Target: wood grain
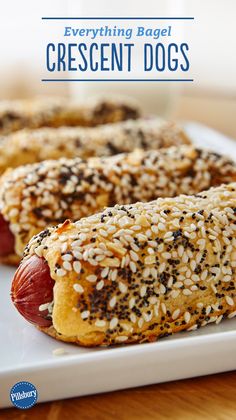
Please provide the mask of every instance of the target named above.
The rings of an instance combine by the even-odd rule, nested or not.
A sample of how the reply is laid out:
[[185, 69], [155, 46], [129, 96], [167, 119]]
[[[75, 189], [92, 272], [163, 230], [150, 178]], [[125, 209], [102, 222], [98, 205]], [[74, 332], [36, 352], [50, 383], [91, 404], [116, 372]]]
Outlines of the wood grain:
[[160, 420], [164, 419], [171, 420], [232, 420], [236, 419], [236, 372], [228, 373], [156, 385], [121, 391], [49, 403], [40, 404], [27, 411], [23, 411], [15, 409], [2, 410], [0, 416], [0, 420], [92, 420]]
[[[160, 420], [164, 419], [171, 420], [236, 420], [236, 372], [222, 374], [180, 381], [97, 395], [37, 405], [29, 410], [23, 411], [15, 409], [2, 410], [0, 414], [0, 420], [91, 420]], [[178, 107], [171, 117], [178, 119], [190, 119], [205, 123], [231, 136], [236, 138], [236, 127], [235, 123], [236, 107], [236, 99], [223, 99], [217, 100], [217, 98], [182, 96]]]

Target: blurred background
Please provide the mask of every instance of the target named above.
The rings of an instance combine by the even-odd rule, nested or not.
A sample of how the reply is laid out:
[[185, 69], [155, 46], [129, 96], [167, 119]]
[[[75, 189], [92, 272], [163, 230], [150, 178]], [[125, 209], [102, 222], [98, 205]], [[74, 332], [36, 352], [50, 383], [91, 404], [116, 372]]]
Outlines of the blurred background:
[[[236, 11], [236, 0], [146, 0], [142, 2], [135, 0], [120, 0], [116, 2], [108, 0], [45, 0], [38, 1], [26, 0], [17, 1], [13, 0], [1, 3], [0, 28], [0, 99], [22, 97], [28, 97], [34, 94], [47, 95], [65, 95], [78, 99], [108, 91], [131, 94], [141, 102], [148, 112], [158, 113], [179, 120], [193, 120], [202, 122], [236, 138], [236, 126], [235, 122], [236, 110], [236, 29], [235, 21]], [[180, 30], [180, 36], [189, 43], [191, 50], [191, 75], [194, 79], [194, 83], [163, 84], [159, 83], [134, 83], [130, 84], [126, 82], [117, 84], [105, 83], [45, 83], [41, 82], [45, 60], [45, 46], [52, 36], [53, 26], [41, 21], [41, 16], [195, 16], [195, 22], [189, 26], [184, 25]]]

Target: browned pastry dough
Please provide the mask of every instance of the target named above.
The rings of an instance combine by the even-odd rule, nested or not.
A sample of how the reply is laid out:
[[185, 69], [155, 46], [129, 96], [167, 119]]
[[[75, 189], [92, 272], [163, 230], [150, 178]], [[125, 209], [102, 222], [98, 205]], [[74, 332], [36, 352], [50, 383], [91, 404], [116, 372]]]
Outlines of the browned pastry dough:
[[129, 99], [116, 97], [114, 98], [102, 98], [88, 101], [82, 104], [72, 102], [67, 99], [51, 98], [38, 98], [27, 100], [0, 101], [0, 134], [4, 135], [25, 128], [37, 128], [46, 126], [50, 127], [69, 126], [95, 126], [101, 124], [110, 123], [130, 119], [136, 119], [139, 115], [139, 110], [136, 104]]
[[102, 125], [90, 128], [86, 127], [70, 127], [30, 129], [21, 130], [4, 137], [0, 141], [0, 174], [10, 167], [16, 167], [24, 164], [42, 161], [46, 159], [71, 158], [79, 157], [85, 159], [94, 156], [109, 156], [125, 152], [131, 152], [136, 148], [140, 148], [145, 150], [152, 149], [158, 149], [190, 143], [188, 137], [180, 127], [174, 123], [168, 122], [159, 118], [129, 120], [116, 123]]
[[50, 228], [33, 238], [26, 249], [23, 262], [34, 255], [45, 258], [50, 268], [51, 278], [55, 280], [53, 292], [54, 298], [51, 308], [52, 326], [41, 330], [60, 340], [87, 346], [107, 345], [125, 343], [139, 343], [148, 341], [183, 330], [191, 331], [213, 322], [219, 323], [225, 317], [232, 317], [236, 315], [236, 281], [235, 277], [236, 263], [236, 182], [216, 188], [191, 196], [181, 196], [174, 198], [161, 198], [153, 202], [113, 207], [75, 223], [67, 222], [57, 228]]
[[[9, 225], [15, 237], [15, 252], [21, 257], [25, 246], [32, 236], [48, 226], [60, 223], [66, 219], [77, 220], [101, 210], [106, 206], [112, 206], [118, 203], [127, 204], [139, 201], [147, 202], [158, 197], [171, 197], [181, 194], [194, 194], [213, 186], [229, 182], [236, 181], [236, 165], [231, 160], [211, 152], [197, 149], [192, 146], [182, 146], [154, 151], [144, 151], [138, 150], [132, 153], [123, 154], [105, 158], [94, 158], [84, 161], [78, 158], [71, 160], [63, 159], [56, 161], [46, 161], [32, 165], [23, 166], [7, 172], [0, 180], [0, 212]], [[17, 257], [13, 254], [4, 258], [4, 262], [15, 263]]]

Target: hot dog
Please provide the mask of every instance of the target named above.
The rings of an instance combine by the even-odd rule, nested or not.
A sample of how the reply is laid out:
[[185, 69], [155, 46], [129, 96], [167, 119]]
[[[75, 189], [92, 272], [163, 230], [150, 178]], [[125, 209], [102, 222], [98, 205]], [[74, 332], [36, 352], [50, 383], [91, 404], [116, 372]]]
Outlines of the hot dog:
[[175, 124], [156, 117], [147, 119], [142, 117], [136, 120], [130, 120], [88, 128], [89, 127], [71, 127], [28, 129], [21, 130], [1, 138], [0, 147], [0, 174], [4, 172], [9, 167], [13, 168], [25, 164], [38, 162], [48, 159], [58, 159], [62, 157], [69, 158], [79, 157], [83, 159], [87, 159], [94, 156], [110, 156], [125, 152], [130, 152], [137, 148], [147, 150], [151, 149], [155, 150], [183, 144], [190, 144], [189, 140], [182, 128]]
[[140, 113], [136, 103], [129, 99], [120, 97], [110, 98], [99, 98], [78, 104], [70, 101], [64, 98], [56, 98], [37, 98], [21, 100], [0, 101], [0, 135], [4, 135], [27, 127], [35, 129], [41, 127], [80, 126], [87, 126], [91, 127], [101, 124], [111, 123], [129, 119], [135, 119], [139, 117]]
[[[2, 215], [9, 224], [15, 238], [15, 256], [21, 257], [25, 246], [32, 236], [49, 226], [57, 225], [67, 219], [74, 221], [99, 211], [103, 208], [117, 203], [128, 204], [138, 201], [147, 202], [160, 197], [173, 197], [180, 194], [195, 194], [205, 189], [225, 183], [236, 181], [236, 164], [226, 157], [210, 152], [198, 149], [192, 146], [184, 145], [165, 149], [145, 151], [140, 150], [130, 153], [126, 153], [104, 158], [91, 158], [85, 161], [79, 158], [71, 159], [49, 160], [31, 165], [27, 165], [8, 171], [1, 177], [0, 186], [0, 207]], [[9, 259], [8, 263], [16, 263]]]
[[[191, 196], [182, 195], [174, 198], [161, 198], [149, 203], [140, 203], [110, 207], [99, 213], [74, 223], [67, 221], [57, 227], [48, 229], [33, 237], [26, 248], [23, 261], [13, 281], [13, 300], [18, 309], [24, 317], [38, 326], [40, 330], [60, 340], [87, 346], [139, 343], [156, 339], [183, 330], [192, 331], [213, 322], [219, 323], [223, 318], [236, 316], [236, 280], [235, 276], [236, 256], [235, 226], [236, 220], [236, 183], [232, 183]], [[39, 313], [42, 305], [53, 300], [52, 322]]]
[[14, 252], [14, 248], [15, 240], [13, 233], [10, 231], [9, 224], [3, 217], [0, 213], [0, 257], [4, 257]]
[[49, 327], [52, 323], [50, 316], [50, 306], [53, 299], [53, 290], [54, 282], [51, 277], [48, 265], [45, 259], [41, 258], [36, 255], [34, 255], [22, 263], [16, 271], [12, 285], [11, 292], [11, 297], [14, 304], [18, 311], [31, 323], [40, 327]]

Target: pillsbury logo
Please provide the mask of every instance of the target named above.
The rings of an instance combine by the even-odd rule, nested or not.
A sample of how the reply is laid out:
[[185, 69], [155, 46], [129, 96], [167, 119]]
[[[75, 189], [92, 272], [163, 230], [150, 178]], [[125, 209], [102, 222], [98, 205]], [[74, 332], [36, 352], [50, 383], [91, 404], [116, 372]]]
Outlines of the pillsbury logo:
[[36, 404], [38, 398], [38, 394], [37, 390], [34, 385], [29, 382], [25, 381], [23, 381], [16, 383], [11, 389], [10, 393], [10, 397], [12, 404], [16, 407], [20, 409], [26, 409], [30, 408]]

